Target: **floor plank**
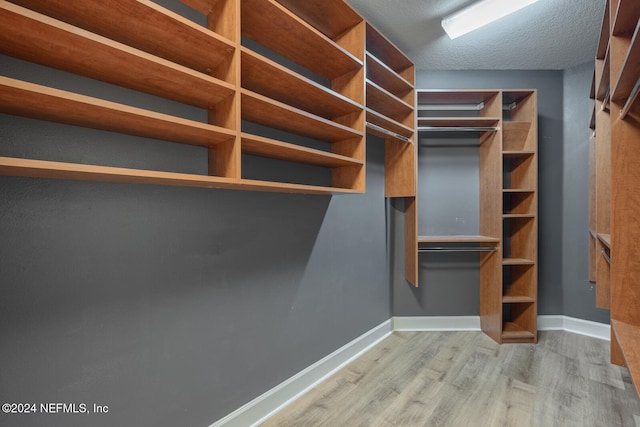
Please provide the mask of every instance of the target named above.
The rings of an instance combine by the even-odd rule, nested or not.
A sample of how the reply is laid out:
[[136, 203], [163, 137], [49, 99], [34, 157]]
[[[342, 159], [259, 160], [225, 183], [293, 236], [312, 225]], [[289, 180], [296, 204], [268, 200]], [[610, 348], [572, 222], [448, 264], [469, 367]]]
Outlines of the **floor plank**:
[[562, 331], [539, 332], [539, 344], [499, 345], [480, 332], [397, 332], [303, 396], [263, 423], [263, 427], [302, 426], [468, 426], [613, 427], [640, 426], [640, 404], [626, 369], [609, 364], [608, 342]]

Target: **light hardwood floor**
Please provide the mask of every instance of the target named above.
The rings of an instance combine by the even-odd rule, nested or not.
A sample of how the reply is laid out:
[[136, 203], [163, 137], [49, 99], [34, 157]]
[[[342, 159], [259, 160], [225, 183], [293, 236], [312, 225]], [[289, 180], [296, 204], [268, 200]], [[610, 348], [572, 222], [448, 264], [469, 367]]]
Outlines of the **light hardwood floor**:
[[608, 363], [609, 342], [561, 331], [539, 332], [539, 344], [511, 344], [499, 345], [480, 332], [397, 332], [265, 422], [264, 427], [279, 426], [454, 426], [492, 426], [588, 427], [640, 426], [640, 405], [627, 370]]

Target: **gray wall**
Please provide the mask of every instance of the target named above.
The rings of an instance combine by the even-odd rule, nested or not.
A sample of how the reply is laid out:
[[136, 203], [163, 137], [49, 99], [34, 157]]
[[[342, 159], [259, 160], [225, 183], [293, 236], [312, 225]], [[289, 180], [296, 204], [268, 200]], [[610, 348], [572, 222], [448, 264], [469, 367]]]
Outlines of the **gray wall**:
[[[538, 89], [539, 122], [539, 314], [563, 314], [563, 308], [563, 228], [563, 188], [562, 184], [564, 151], [563, 140], [563, 71], [419, 71], [417, 77], [417, 87], [421, 89], [452, 89], [495, 88], [512, 89], [522, 88]], [[444, 315], [479, 315], [478, 268], [478, 256], [473, 254], [438, 255], [420, 255], [420, 289], [411, 288], [404, 279], [401, 255], [396, 256], [394, 264], [393, 314], [399, 316]], [[454, 166], [438, 184], [444, 198], [449, 194], [462, 199], [477, 200], [478, 186], [464, 188], [451, 178], [456, 175]], [[420, 225], [427, 219], [424, 213], [436, 209], [428, 205], [438, 202], [423, 196], [419, 202]], [[468, 227], [470, 218], [477, 218], [477, 204], [470, 204], [455, 218], [464, 218]], [[433, 173], [422, 169], [419, 172], [419, 194], [423, 195], [423, 188], [430, 186], [429, 180]], [[424, 157], [429, 151], [420, 149], [419, 164], [427, 162]], [[400, 226], [396, 223], [393, 228], [398, 234]], [[400, 215], [396, 215], [397, 222], [401, 222]]]
[[[109, 405], [108, 415], [0, 415], [0, 425], [25, 426], [201, 426], [210, 424], [391, 317], [388, 261], [386, 254], [386, 209], [383, 185], [383, 147], [374, 139], [367, 149], [367, 195], [314, 196], [5, 177], [0, 177], [0, 336], [0, 402], [59, 402]], [[14, 117], [0, 114], [0, 155], [206, 173], [205, 149]], [[181, 105], [2, 57], [2, 74], [64, 88], [72, 87], [92, 95], [201, 120], [207, 115]], [[246, 158], [250, 176], [299, 176], [298, 168], [282, 162], [267, 163]], [[312, 172], [310, 180], [324, 180], [326, 172]]]
[[564, 71], [564, 170], [563, 229], [563, 311], [565, 315], [609, 324], [609, 311], [595, 308], [595, 284], [588, 281], [589, 209], [589, 138], [591, 131], [589, 127], [592, 104], [588, 97], [593, 77], [594, 63], [590, 62]]

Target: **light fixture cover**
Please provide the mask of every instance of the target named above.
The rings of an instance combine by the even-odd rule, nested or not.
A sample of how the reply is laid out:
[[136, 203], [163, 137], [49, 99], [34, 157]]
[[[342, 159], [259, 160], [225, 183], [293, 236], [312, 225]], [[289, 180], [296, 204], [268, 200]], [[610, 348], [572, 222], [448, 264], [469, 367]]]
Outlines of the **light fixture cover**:
[[539, 0], [482, 0], [462, 10], [443, 19], [441, 23], [444, 29], [452, 40], [453, 39], [493, 22], [501, 18], [517, 11], [538, 1]]

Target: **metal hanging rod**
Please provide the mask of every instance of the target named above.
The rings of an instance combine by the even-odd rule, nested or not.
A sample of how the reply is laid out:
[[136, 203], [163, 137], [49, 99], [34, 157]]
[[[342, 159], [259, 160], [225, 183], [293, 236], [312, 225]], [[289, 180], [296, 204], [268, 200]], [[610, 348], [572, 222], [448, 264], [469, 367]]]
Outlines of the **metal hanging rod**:
[[512, 102], [513, 103], [503, 105], [503, 110], [506, 111], [510, 111], [516, 108], [517, 107], [517, 103], [516, 101]]
[[602, 248], [602, 254], [605, 259], [609, 265], [610, 263], [611, 265], [611, 260], [610, 256], [609, 256], [604, 248]]
[[498, 247], [429, 247], [425, 248], [419, 248], [417, 252], [493, 252], [498, 250]]
[[475, 127], [457, 127], [453, 126], [449, 127], [425, 126], [417, 127], [417, 131], [434, 132], [477, 132], [496, 131], [500, 130], [500, 126]]
[[485, 106], [484, 102], [481, 102], [477, 104], [470, 103], [472, 104], [426, 104], [418, 105], [417, 108], [418, 111], [477, 111], [482, 110]]
[[380, 126], [368, 122], [367, 121], [366, 126], [372, 129], [390, 136], [404, 141], [407, 142], [411, 142], [411, 139], [402, 135], [396, 133], [388, 130]]
[[636, 99], [640, 91], [640, 78], [639, 78], [631, 92], [629, 97], [626, 102], [620, 113], [620, 117], [621, 119], [625, 119], [632, 106]]

